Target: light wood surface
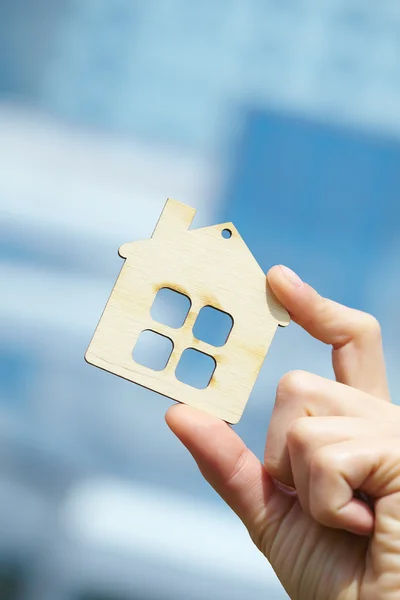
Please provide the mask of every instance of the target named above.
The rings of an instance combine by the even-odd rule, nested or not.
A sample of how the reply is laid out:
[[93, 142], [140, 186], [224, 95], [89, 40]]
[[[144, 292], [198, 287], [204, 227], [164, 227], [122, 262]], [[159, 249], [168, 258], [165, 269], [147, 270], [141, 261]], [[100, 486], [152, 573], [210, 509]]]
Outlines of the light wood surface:
[[[265, 275], [232, 223], [227, 223], [189, 231], [196, 210], [169, 198], [152, 237], [148, 240], [123, 244], [119, 251], [120, 256], [126, 259], [85, 356], [87, 362], [175, 400], [201, 409], [235, 425], [240, 420], [277, 328], [288, 324], [290, 319], [287, 312], [268, 288]], [[150, 330], [170, 338], [175, 346], [166, 368], [162, 371], [155, 371], [135, 362], [132, 354], [140, 333]], [[152, 320], [150, 311], [157, 293], [161, 288], [169, 288], [190, 297], [192, 305], [185, 323], [179, 330]], [[189, 347], [213, 357], [218, 364], [207, 389], [200, 390], [183, 383], [176, 378], [175, 372], [182, 354]], [[192, 331], [198, 315], [205, 305], [221, 310], [232, 316], [234, 324], [226, 344], [220, 348], [195, 339]], [[221, 235], [224, 230], [229, 230], [232, 235], [228, 240]]]

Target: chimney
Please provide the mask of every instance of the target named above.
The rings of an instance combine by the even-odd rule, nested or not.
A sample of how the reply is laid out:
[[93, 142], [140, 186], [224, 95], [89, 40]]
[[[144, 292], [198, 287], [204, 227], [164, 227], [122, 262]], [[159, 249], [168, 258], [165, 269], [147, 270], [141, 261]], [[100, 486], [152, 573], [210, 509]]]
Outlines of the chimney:
[[176, 232], [189, 229], [196, 213], [196, 210], [177, 201], [169, 198], [167, 201], [153, 234], [153, 237], [166, 236], [170, 235]]

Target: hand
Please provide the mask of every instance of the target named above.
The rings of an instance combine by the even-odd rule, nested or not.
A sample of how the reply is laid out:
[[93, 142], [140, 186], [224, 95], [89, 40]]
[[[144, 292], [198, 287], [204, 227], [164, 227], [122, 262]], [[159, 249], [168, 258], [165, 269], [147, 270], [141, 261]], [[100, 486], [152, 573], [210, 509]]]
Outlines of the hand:
[[332, 359], [337, 382], [303, 372], [291, 372], [284, 376], [278, 386], [275, 405], [269, 429], [263, 465], [226, 423], [184, 405], [175, 405], [167, 413], [166, 422], [192, 454], [203, 475], [246, 525], [254, 542], [269, 560], [290, 597], [297, 600], [381, 600], [400, 598], [400, 408], [390, 404], [379, 325], [373, 317], [323, 298], [286, 268], [274, 267], [267, 276], [270, 286], [296, 322], [317, 339], [333, 347]]

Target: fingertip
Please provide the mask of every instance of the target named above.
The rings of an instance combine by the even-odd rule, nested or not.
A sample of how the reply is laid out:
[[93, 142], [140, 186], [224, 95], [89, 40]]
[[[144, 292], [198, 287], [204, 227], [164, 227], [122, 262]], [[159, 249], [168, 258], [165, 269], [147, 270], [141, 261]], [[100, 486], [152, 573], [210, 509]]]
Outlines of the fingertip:
[[243, 442], [231, 428], [223, 421], [202, 411], [186, 405], [180, 404], [171, 407], [166, 414], [166, 420], [169, 427], [194, 458], [203, 474], [213, 486], [217, 480], [223, 480], [232, 471], [239, 456], [243, 453], [245, 446]]
[[171, 406], [166, 412], [165, 419], [168, 425], [183, 422], [194, 424], [199, 424], [203, 425], [220, 420], [205, 412], [185, 404], [178, 403]]
[[165, 420], [168, 426], [175, 435], [181, 437], [182, 432], [190, 428], [193, 423], [193, 415], [191, 414], [194, 409], [186, 405], [177, 403], [171, 406], [167, 411], [165, 415]]
[[288, 287], [293, 288], [300, 288], [303, 286], [303, 282], [299, 276], [293, 270], [288, 267], [284, 265], [276, 265], [269, 270], [267, 277], [269, 283], [274, 290], [276, 288], [286, 290]]
[[276, 277], [280, 278], [280, 266], [282, 265], [273, 265], [275, 266], [271, 267], [267, 273], [267, 278], [270, 283], [274, 281]]
[[317, 303], [321, 298], [314, 288], [304, 282], [294, 271], [283, 265], [278, 265], [271, 268], [267, 275], [267, 281], [273, 292], [277, 298], [286, 309], [294, 321], [302, 326], [312, 335], [315, 334], [309, 330], [310, 323], [314, 322], [315, 311], [318, 308]]
[[209, 437], [217, 429], [223, 428], [226, 424], [219, 419], [200, 410], [184, 404], [177, 404], [170, 407], [165, 415], [165, 419], [167, 424], [171, 430], [186, 446], [191, 446], [196, 445]]
[[274, 265], [268, 272], [266, 277], [267, 281], [267, 286], [269, 286], [274, 294], [282, 303], [284, 306], [285, 295], [285, 288], [286, 284], [282, 274], [281, 267], [280, 265]]
[[181, 410], [184, 406], [180, 404], [172, 404], [174, 405], [170, 406], [165, 415], [165, 420], [167, 424], [171, 429], [177, 421], [178, 420], [179, 422]]

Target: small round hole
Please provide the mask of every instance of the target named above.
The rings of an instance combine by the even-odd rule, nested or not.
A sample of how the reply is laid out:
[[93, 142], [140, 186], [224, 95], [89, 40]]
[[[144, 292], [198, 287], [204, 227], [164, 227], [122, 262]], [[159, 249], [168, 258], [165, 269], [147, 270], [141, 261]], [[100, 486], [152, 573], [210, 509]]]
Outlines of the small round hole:
[[222, 232], [222, 237], [225, 239], [230, 239], [232, 236], [232, 231], [228, 229], [224, 229]]

